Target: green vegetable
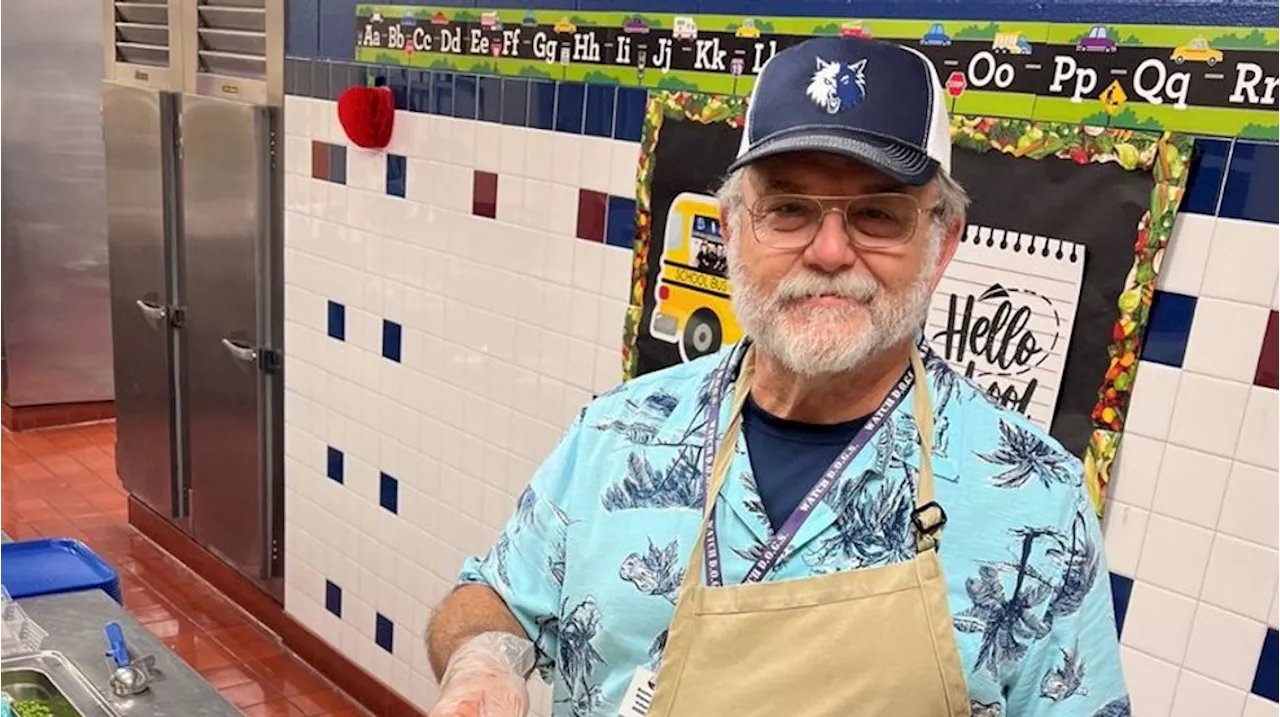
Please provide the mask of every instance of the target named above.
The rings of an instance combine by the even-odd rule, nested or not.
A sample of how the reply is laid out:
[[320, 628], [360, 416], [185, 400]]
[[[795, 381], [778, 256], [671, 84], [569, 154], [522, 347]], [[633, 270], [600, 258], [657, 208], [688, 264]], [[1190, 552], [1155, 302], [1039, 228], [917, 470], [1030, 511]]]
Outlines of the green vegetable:
[[25, 700], [18, 700], [13, 703], [14, 712], [20, 717], [54, 717], [54, 713], [48, 704], [42, 700], [34, 699], [29, 699]]

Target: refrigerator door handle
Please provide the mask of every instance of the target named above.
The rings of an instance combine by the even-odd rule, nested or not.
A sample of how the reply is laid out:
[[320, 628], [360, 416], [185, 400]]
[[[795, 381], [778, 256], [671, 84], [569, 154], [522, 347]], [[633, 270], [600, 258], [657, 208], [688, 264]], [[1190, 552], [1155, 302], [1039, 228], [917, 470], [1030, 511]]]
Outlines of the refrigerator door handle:
[[160, 324], [167, 322], [168, 316], [168, 312], [167, 308], [152, 303], [138, 298], [135, 303], [144, 316], [154, 327]]
[[257, 362], [258, 358], [258, 351], [247, 345], [229, 338], [222, 338], [221, 343], [233, 357], [241, 361], [248, 362]]

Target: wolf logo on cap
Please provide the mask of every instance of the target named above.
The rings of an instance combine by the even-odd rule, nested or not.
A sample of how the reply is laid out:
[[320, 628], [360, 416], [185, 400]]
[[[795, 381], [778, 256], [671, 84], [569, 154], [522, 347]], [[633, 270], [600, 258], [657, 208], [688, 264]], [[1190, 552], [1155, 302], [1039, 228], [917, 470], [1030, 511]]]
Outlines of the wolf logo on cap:
[[866, 90], [865, 68], [867, 63], [866, 58], [847, 65], [838, 62], [827, 62], [820, 58], [816, 58], [817, 68], [811, 79], [806, 92], [811, 99], [831, 115], [858, 105], [865, 98]]

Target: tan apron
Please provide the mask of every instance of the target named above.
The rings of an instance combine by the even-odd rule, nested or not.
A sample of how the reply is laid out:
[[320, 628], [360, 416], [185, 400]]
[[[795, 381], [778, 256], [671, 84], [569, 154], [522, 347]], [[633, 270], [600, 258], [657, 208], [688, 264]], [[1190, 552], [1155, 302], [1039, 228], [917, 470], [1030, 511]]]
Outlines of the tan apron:
[[933, 501], [932, 451], [933, 417], [920, 352], [912, 349], [911, 362], [915, 377], [913, 399], [921, 446], [917, 506], [923, 508], [917, 527], [917, 556], [910, 561], [810, 578], [707, 588], [703, 583], [703, 536], [734, 453], [743, 405], [750, 389], [754, 353], [748, 350], [736, 386], [731, 420], [717, 455], [709, 482], [704, 521], [684, 577], [648, 717], [792, 717], [914, 717], [969, 716], [970, 710], [965, 678], [953, 632], [945, 579], [935, 548], [942, 522]]

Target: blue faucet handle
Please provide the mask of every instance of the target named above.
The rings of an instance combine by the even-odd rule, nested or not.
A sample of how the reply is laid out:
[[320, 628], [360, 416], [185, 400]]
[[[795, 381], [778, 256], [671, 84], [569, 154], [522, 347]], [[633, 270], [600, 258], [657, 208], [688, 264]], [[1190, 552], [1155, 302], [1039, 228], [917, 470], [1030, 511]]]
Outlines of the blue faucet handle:
[[128, 667], [130, 660], [122, 628], [118, 622], [112, 621], [105, 625], [104, 630], [109, 650], [106, 654], [110, 657], [117, 668]]

